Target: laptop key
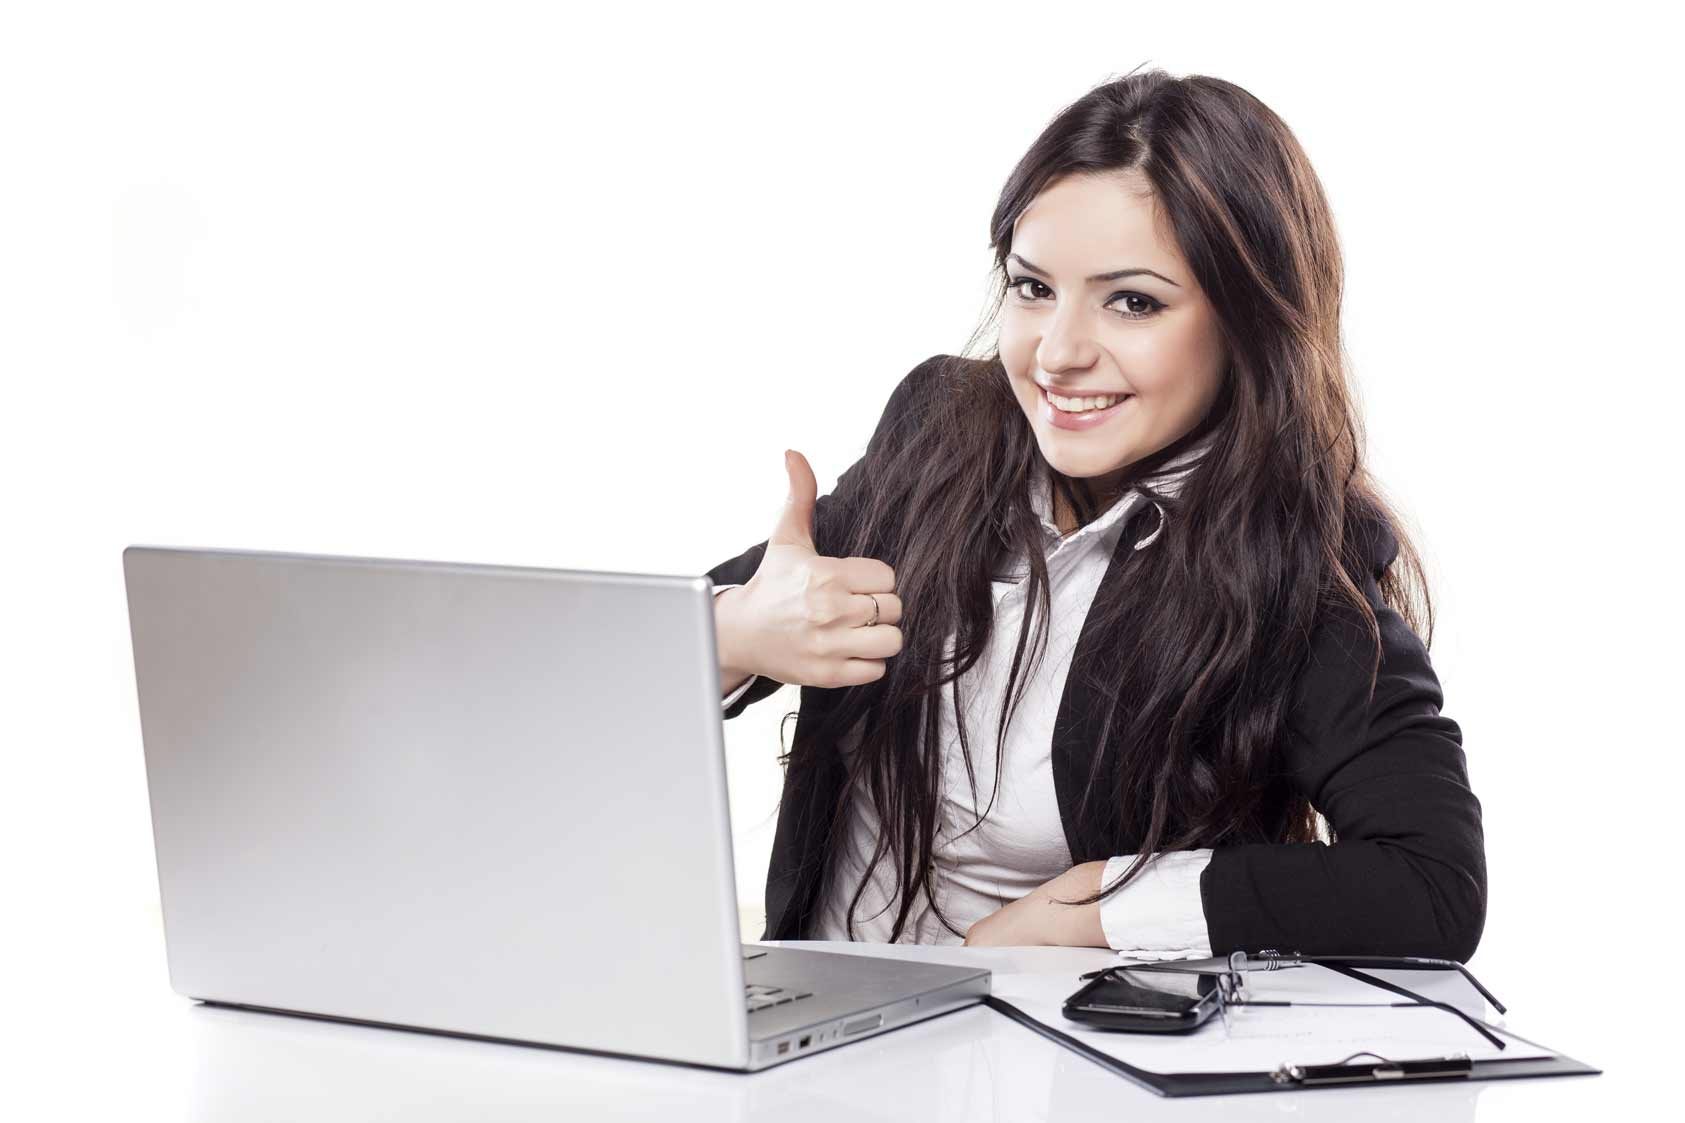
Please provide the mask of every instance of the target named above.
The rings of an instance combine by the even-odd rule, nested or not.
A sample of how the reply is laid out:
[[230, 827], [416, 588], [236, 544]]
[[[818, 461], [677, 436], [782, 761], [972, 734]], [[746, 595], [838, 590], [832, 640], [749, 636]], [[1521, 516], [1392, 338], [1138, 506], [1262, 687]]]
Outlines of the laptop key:
[[751, 1013], [812, 996], [812, 992], [793, 993], [787, 992], [782, 992], [778, 995], [746, 996], [747, 1011]]

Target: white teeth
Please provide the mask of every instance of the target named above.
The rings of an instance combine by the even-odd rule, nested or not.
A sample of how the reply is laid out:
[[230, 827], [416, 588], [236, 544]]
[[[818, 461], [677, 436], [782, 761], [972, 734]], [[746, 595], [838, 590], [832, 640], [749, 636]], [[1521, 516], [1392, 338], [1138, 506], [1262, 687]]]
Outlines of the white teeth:
[[1107, 408], [1123, 399], [1129, 395], [1117, 395], [1077, 398], [1067, 398], [1046, 392], [1048, 399], [1058, 408], [1067, 412], [1083, 412], [1095, 409]]

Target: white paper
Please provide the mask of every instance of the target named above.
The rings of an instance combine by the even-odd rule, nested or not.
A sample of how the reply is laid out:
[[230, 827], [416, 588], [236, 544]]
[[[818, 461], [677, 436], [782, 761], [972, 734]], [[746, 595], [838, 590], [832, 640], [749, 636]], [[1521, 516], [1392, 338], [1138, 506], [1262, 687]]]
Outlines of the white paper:
[[[1456, 1014], [1432, 1007], [1330, 1006], [1232, 1008], [1228, 1032], [1219, 1015], [1187, 1035], [1102, 1031], [1063, 1017], [1063, 1000], [1085, 983], [1080, 978], [1043, 974], [993, 972], [991, 992], [1037, 1020], [1107, 1054], [1147, 1071], [1160, 1073], [1269, 1071], [1282, 1064], [1310, 1065], [1338, 1063], [1359, 1052], [1371, 1052], [1392, 1060], [1416, 1060], [1464, 1054], [1475, 1060], [1553, 1056], [1512, 1036], [1500, 1027], [1484, 1023], [1509, 1045], [1499, 1050]], [[1304, 1001], [1381, 1003], [1407, 1000], [1314, 964], [1292, 970], [1247, 973], [1247, 998]], [[1374, 1060], [1368, 1056], [1353, 1058], [1348, 1064]]]

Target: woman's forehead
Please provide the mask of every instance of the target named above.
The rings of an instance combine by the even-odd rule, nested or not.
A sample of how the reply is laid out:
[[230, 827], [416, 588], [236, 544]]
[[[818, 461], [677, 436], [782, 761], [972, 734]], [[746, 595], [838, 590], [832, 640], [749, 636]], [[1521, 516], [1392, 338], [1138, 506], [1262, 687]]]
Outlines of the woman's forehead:
[[1078, 279], [1129, 268], [1152, 269], [1178, 280], [1184, 266], [1178, 249], [1161, 219], [1161, 211], [1152, 195], [1144, 195], [1115, 176], [1070, 176], [1055, 182], [1036, 196], [1014, 222], [1012, 250], [1041, 269], [1061, 278]]

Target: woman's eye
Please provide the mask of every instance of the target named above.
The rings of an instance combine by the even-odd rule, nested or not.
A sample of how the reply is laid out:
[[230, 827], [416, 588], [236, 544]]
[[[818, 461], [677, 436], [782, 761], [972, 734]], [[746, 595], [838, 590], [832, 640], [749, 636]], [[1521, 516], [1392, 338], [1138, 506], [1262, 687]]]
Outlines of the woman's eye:
[[[1123, 314], [1129, 318], [1140, 319], [1153, 315], [1162, 305], [1154, 299], [1144, 294], [1133, 292], [1117, 293], [1112, 300], [1123, 298], [1124, 304], [1131, 306], [1123, 310]], [[1140, 301], [1140, 309], [1134, 311], [1130, 301]]]
[[[1113, 294], [1107, 306], [1112, 306], [1121, 300], [1123, 307], [1118, 308], [1119, 313], [1129, 319], [1145, 319], [1155, 314], [1163, 305], [1155, 299], [1139, 292], [1126, 291]], [[1029, 285], [1031, 292], [1048, 289], [1045, 284], [1033, 278], [1021, 277], [1009, 280], [1008, 287], [1023, 303], [1033, 303], [1043, 298], [1025, 294], [1024, 287]]]
[[1012, 279], [1009, 283], [1008, 288], [1014, 291], [1019, 298], [1028, 302], [1037, 298], [1025, 296], [1022, 286], [1028, 285], [1043, 289], [1047, 288], [1044, 284], [1032, 278], [1023, 277]]

